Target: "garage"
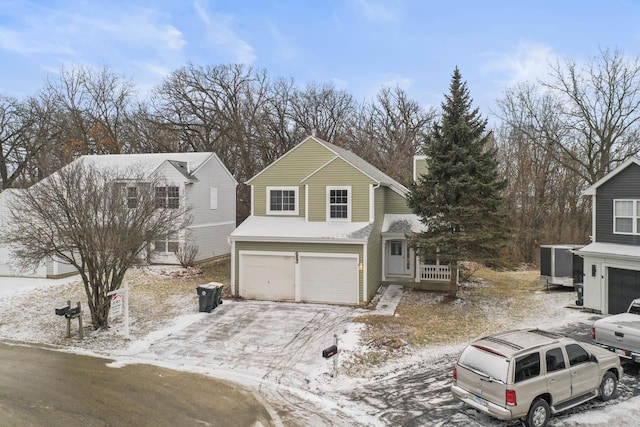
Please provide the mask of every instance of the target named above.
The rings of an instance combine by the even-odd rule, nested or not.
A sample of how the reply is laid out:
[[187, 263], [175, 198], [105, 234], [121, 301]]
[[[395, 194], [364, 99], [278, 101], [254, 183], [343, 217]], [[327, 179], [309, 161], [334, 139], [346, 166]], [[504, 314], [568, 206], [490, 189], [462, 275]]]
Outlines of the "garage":
[[295, 300], [295, 254], [279, 253], [262, 253], [258, 254], [248, 253], [240, 253], [239, 260], [239, 276], [240, 296], [250, 299], [267, 300]]
[[635, 270], [621, 269], [608, 267], [608, 314], [616, 314], [625, 312], [633, 299], [640, 298], [640, 271]]
[[341, 304], [358, 304], [359, 300], [358, 260], [357, 256], [347, 254], [343, 255], [300, 254], [300, 297], [301, 301]]

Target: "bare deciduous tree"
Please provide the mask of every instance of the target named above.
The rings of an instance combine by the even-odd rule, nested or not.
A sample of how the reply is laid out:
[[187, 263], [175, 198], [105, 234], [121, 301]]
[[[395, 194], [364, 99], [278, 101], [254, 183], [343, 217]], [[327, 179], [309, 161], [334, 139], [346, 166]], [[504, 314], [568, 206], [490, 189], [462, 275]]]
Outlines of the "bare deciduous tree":
[[[107, 327], [110, 302], [107, 293], [118, 289], [121, 285], [126, 271], [138, 260], [148, 243], [180, 230], [189, 223], [188, 207], [156, 209], [155, 198], [155, 187], [165, 185], [158, 181], [145, 179], [132, 169], [97, 168], [91, 164], [90, 158], [84, 157], [62, 169], [43, 181], [21, 192], [12, 201], [8, 228], [4, 233], [4, 239], [10, 246], [23, 267], [35, 267], [44, 259], [50, 258], [71, 264], [79, 271], [83, 281], [94, 328]], [[137, 186], [137, 198], [135, 204], [127, 200], [126, 186]]]

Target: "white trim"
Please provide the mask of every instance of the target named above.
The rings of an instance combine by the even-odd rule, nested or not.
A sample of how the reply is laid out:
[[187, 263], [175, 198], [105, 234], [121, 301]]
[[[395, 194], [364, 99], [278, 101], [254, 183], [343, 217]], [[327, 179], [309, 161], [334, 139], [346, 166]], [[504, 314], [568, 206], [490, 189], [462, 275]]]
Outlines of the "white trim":
[[239, 284], [240, 283], [236, 284], [236, 276], [235, 272], [236, 268], [236, 258], [235, 245], [235, 241], [230, 241], [231, 247], [231, 270], [230, 274], [231, 292], [232, 295], [235, 296], [237, 295], [236, 290], [236, 286], [237, 284], [239, 288]]
[[417, 180], [417, 161], [420, 160], [426, 160], [427, 156], [423, 155], [414, 155], [413, 160], [413, 181], [416, 182]]
[[[612, 214], [612, 228], [613, 226], [612, 234], [623, 235], [636, 235], [640, 234], [640, 230], [639, 230], [637, 225], [640, 218], [640, 211], [637, 206], [640, 204], [640, 199], [613, 199]], [[616, 202], [628, 202], [632, 203], [632, 211], [631, 216], [616, 216]], [[616, 218], [622, 218], [631, 219], [632, 223], [632, 232], [626, 232], [616, 231]]]
[[226, 225], [235, 224], [235, 221], [225, 221], [227, 222], [207, 223], [195, 225], [190, 225], [185, 228], [189, 229], [194, 229], [208, 227], [221, 226]]
[[[255, 205], [254, 190], [254, 186], [252, 185], [249, 187], [251, 188], [250, 195], [250, 199], [251, 207], [250, 214], [252, 215], [256, 214], [254, 212]], [[265, 209], [266, 211], [266, 207], [265, 205]]]
[[[328, 222], [350, 222], [352, 213], [352, 186], [326, 186], [326, 215], [325, 220]], [[331, 205], [330, 200], [330, 192], [337, 190], [347, 190], [347, 218], [330, 218], [330, 209]]]
[[[299, 215], [299, 186], [266, 186], [266, 215], [283, 216], [295, 216]], [[295, 209], [292, 211], [272, 211], [270, 201], [271, 191], [294, 191], [295, 203]]]
[[634, 156], [631, 156], [617, 167], [584, 191], [583, 190], [582, 195], [595, 195], [597, 188], [615, 176], [620, 172], [628, 167], [632, 162], [640, 167], [640, 159]]
[[239, 236], [241, 237], [229, 235], [229, 241], [263, 242], [282, 243], [309, 243], [332, 244], [360, 244], [367, 243], [368, 238], [359, 238], [355, 239], [341, 238], [308, 238], [274, 237]]
[[196, 166], [196, 167], [193, 171], [189, 171], [190, 175], [191, 175], [195, 176], [196, 174], [211, 158], [215, 158], [217, 162], [231, 179], [234, 183], [236, 185], [238, 185], [238, 182], [233, 175], [221, 160], [215, 153], [211, 153], [211, 156], [207, 157], [200, 165]]
[[373, 223], [375, 220], [375, 211], [374, 192], [374, 188], [373, 184], [369, 184], [369, 223]]
[[309, 222], [309, 189], [308, 185], [305, 184], [305, 222]]
[[591, 242], [595, 242], [596, 240], [596, 217], [597, 219], [596, 212], [596, 196], [597, 198], [596, 194], [592, 195], [592, 227]]

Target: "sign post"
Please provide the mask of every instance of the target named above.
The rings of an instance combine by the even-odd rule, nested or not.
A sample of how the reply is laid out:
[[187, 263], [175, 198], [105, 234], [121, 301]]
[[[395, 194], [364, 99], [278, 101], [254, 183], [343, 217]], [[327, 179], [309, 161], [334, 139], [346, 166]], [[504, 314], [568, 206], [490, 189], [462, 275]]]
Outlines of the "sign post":
[[116, 317], [121, 315], [124, 307], [124, 335], [129, 338], [129, 309], [128, 305], [129, 295], [129, 291], [128, 282], [125, 281], [124, 286], [122, 289], [115, 290], [108, 293], [107, 292], [107, 296], [113, 296], [111, 303], [111, 309], [110, 311], [112, 316]]

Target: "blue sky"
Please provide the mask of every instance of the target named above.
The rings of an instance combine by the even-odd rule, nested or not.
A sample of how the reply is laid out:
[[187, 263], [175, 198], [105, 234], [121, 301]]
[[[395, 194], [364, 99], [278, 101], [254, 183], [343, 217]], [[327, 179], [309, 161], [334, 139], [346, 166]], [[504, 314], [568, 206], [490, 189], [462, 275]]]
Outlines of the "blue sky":
[[0, 0], [0, 94], [21, 98], [33, 94], [43, 86], [47, 77], [64, 65], [106, 66], [137, 81], [143, 95], [172, 71], [188, 63], [211, 65], [239, 62], [267, 69], [273, 77], [293, 77], [300, 86], [310, 82], [331, 82], [362, 100], [373, 97], [382, 85], [400, 85], [414, 99], [426, 106], [439, 106], [454, 67], [459, 67], [477, 106], [486, 114], [495, 107], [495, 101], [507, 86], [516, 82], [544, 78], [549, 63], [568, 56], [580, 62], [598, 55], [600, 48], [617, 48], [630, 56], [638, 56], [640, 48], [640, 3], [631, 0], [591, 1], [526, 1], [315, 0], [290, 0], [84, 1], [72, 0], [12, 1]]

